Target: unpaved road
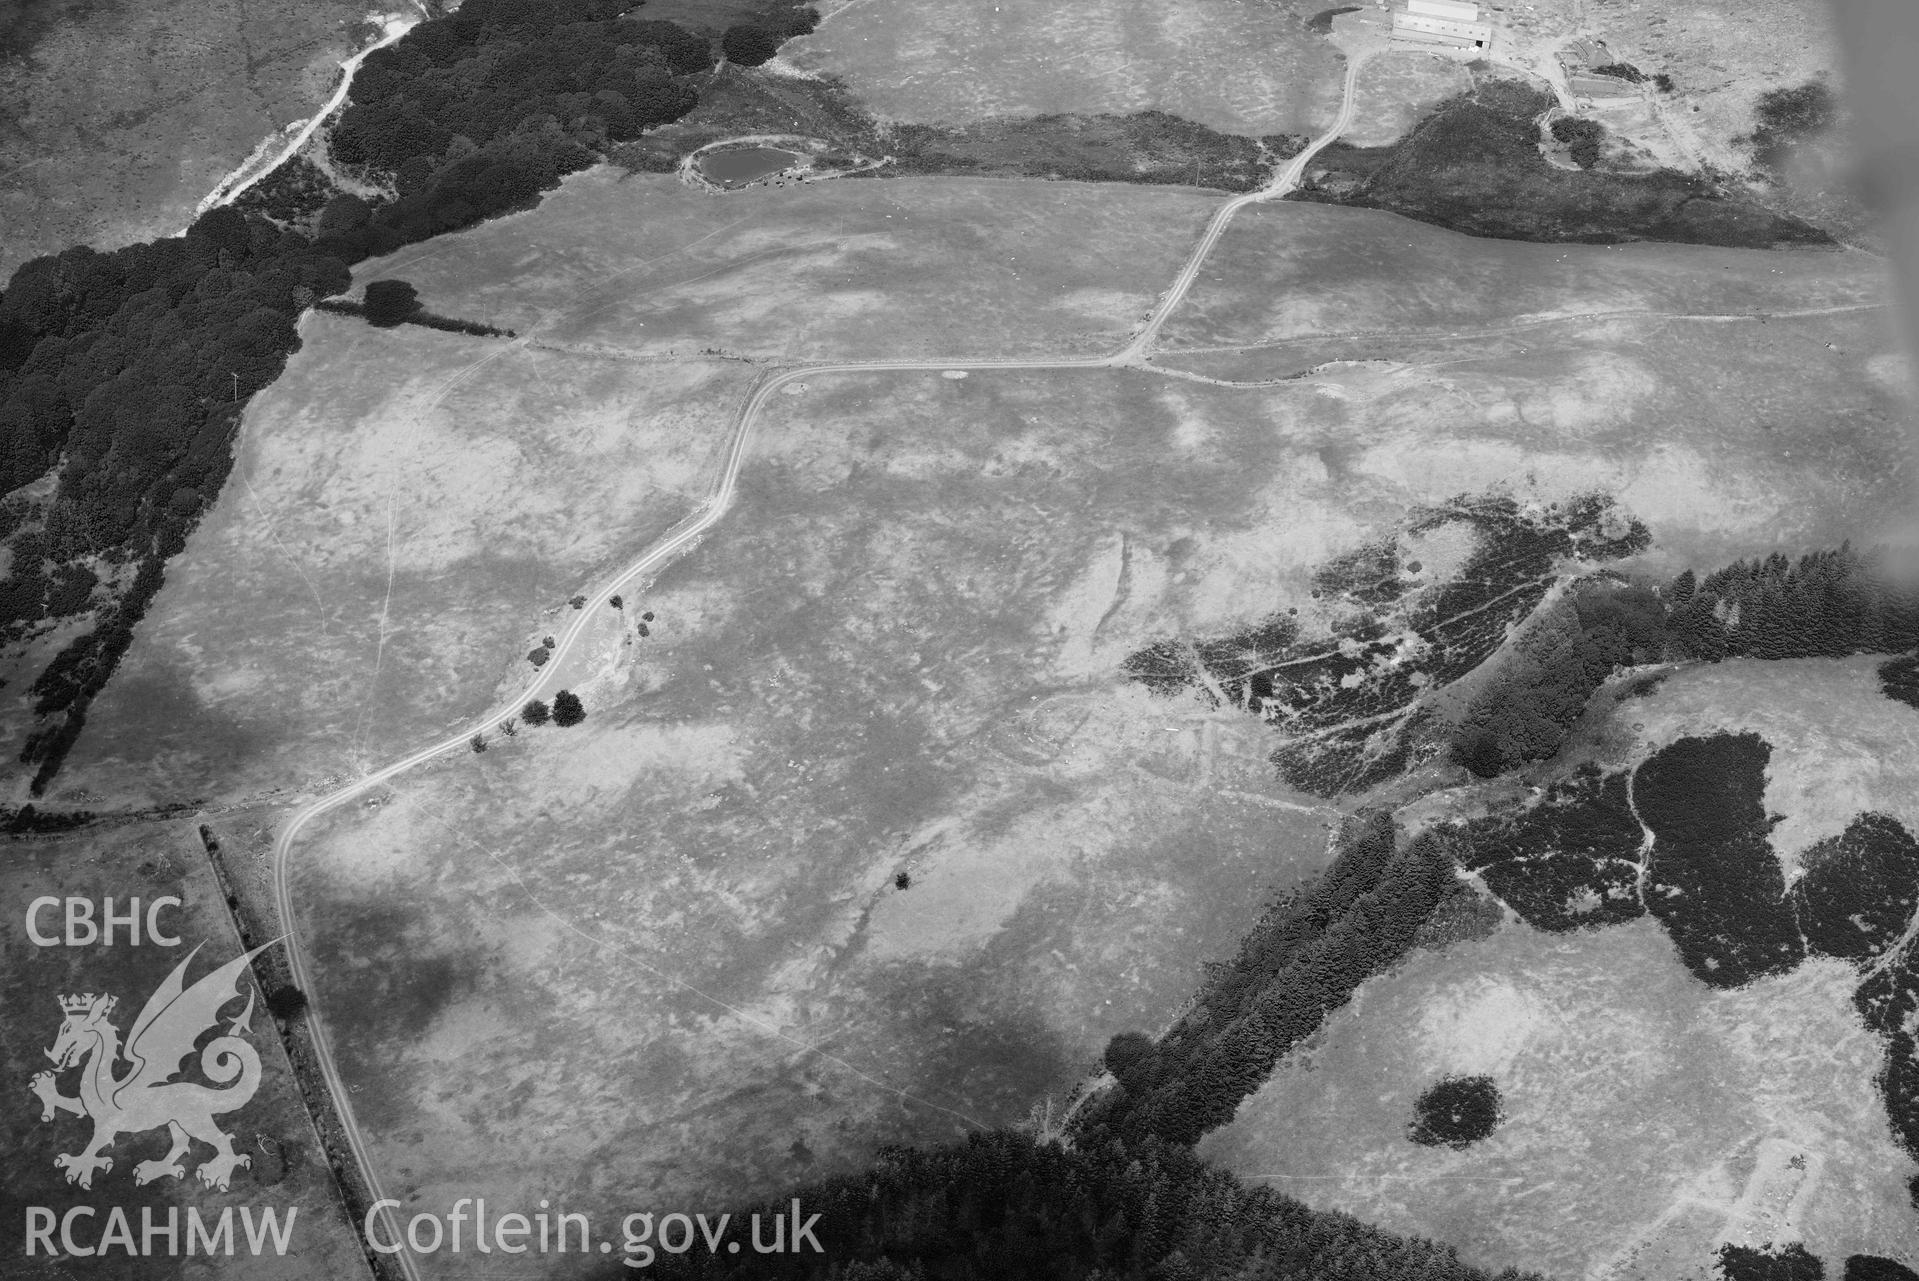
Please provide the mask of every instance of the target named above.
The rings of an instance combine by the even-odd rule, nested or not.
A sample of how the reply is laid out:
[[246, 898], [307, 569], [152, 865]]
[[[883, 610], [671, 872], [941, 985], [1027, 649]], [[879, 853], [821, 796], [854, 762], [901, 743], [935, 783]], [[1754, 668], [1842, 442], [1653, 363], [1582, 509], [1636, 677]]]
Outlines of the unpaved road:
[[[1229, 199], [1211, 219], [1184, 266], [1139, 329], [1119, 350], [1109, 356], [1054, 360], [968, 358], [807, 364], [771, 376], [758, 383], [736, 414], [727, 454], [713, 491], [702, 507], [642, 554], [587, 593], [586, 604], [557, 638], [552, 658], [513, 700], [443, 739], [419, 749], [305, 805], [289, 816], [279, 831], [271, 855], [274, 900], [285, 939], [292, 982], [311, 998], [315, 987], [298, 934], [290, 882], [291, 850], [306, 824], [415, 767], [444, 754], [468, 750], [472, 734], [494, 732], [529, 700], [547, 696], [566, 657], [610, 599], [672, 561], [722, 519], [732, 502], [757, 418], [771, 396], [793, 381], [823, 374], [963, 370], [1050, 370], [1129, 367], [1142, 364], [1166, 319], [1183, 299], [1234, 215], [1249, 204], [1278, 198], [1295, 187], [1312, 157], [1348, 127], [1353, 116], [1357, 75], [1370, 55], [1365, 52], [1349, 59], [1340, 109], [1331, 127], [1278, 172], [1266, 188]], [[312, 1047], [353, 1155], [375, 1202], [386, 1197], [332, 1050], [317, 1002], [307, 1006], [307, 1024]], [[410, 1281], [419, 1281], [421, 1274], [412, 1251], [393, 1256]], [[394, 1213], [387, 1211], [382, 1233], [390, 1241], [405, 1240]], [[345, 80], [335, 101], [313, 119], [297, 146], [347, 91]]]

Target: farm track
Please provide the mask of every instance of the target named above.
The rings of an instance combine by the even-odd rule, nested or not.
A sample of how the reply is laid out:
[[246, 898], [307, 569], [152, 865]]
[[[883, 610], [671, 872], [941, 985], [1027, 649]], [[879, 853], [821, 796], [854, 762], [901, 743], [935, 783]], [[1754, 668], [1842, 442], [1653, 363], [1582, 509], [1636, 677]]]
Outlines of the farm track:
[[[1295, 157], [1263, 189], [1228, 199], [1212, 217], [1186, 262], [1137, 331], [1118, 351], [1106, 356], [1050, 360], [970, 358], [822, 362], [795, 366], [761, 379], [735, 414], [728, 450], [715, 487], [705, 503], [639, 556], [604, 579], [557, 637], [552, 657], [532, 683], [510, 701], [457, 731], [306, 804], [289, 816], [277, 835], [270, 857], [274, 908], [279, 917], [292, 984], [308, 993], [307, 1026], [313, 1053], [372, 1202], [386, 1200], [366, 1138], [358, 1124], [316, 1001], [311, 971], [297, 931], [290, 875], [292, 849], [303, 829], [314, 820], [425, 762], [467, 748], [473, 735], [494, 732], [529, 700], [547, 695], [567, 657], [611, 598], [671, 563], [718, 523], [731, 506], [757, 420], [771, 397], [793, 381], [824, 374], [1007, 370], [1026, 371], [1145, 368], [1156, 336], [1190, 290], [1206, 260], [1237, 212], [1250, 204], [1279, 198], [1296, 186], [1313, 156], [1348, 128], [1354, 115], [1357, 75], [1371, 55], [1369, 51], [1349, 57], [1340, 108], [1331, 126]], [[404, 1250], [392, 1257], [408, 1281], [421, 1281], [422, 1275], [412, 1251]], [[405, 1240], [391, 1211], [384, 1215], [383, 1234], [391, 1241]]]

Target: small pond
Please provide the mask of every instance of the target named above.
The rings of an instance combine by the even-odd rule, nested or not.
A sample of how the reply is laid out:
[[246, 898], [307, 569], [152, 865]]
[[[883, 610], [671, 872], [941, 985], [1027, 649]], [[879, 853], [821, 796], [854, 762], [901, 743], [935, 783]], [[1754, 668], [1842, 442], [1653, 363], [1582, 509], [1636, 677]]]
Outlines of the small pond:
[[701, 172], [709, 179], [723, 186], [736, 187], [777, 172], [798, 162], [801, 158], [797, 153], [768, 147], [754, 147], [716, 151], [701, 156], [698, 162]]

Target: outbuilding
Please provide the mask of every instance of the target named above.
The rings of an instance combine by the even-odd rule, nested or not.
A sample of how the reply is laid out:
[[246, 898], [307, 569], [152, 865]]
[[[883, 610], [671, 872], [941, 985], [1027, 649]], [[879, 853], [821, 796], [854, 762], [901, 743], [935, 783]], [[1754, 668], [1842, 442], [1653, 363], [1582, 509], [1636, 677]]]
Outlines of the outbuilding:
[[1478, 5], [1467, 0], [1406, 0], [1406, 8], [1393, 10], [1391, 35], [1397, 42], [1466, 49], [1486, 50], [1492, 46], [1493, 26], [1480, 21]]
[[1410, 14], [1461, 23], [1477, 23], [1479, 19], [1478, 5], [1470, 0], [1408, 0], [1407, 10]]

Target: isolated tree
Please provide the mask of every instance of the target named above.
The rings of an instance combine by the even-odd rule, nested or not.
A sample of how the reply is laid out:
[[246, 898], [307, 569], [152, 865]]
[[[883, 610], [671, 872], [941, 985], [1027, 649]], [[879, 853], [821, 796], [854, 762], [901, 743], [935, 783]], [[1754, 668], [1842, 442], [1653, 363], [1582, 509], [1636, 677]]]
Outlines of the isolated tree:
[[517, 736], [517, 721], [513, 718], [509, 717], [501, 723], [499, 728], [504, 735], [509, 738]]
[[487, 743], [483, 733], [476, 731], [469, 741], [471, 750], [476, 753], [481, 753], [487, 750]]
[[562, 690], [555, 694], [552, 711], [553, 722], [558, 726], [567, 727], [578, 724], [585, 719], [586, 713], [580, 699], [570, 691]]
[[552, 713], [547, 704], [539, 700], [535, 699], [530, 701], [522, 708], [521, 717], [528, 725], [543, 725], [552, 719]]
[[364, 298], [364, 315], [369, 322], [380, 327], [396, 326], [422, 308], [417, 289], [409, 283], [401, 280], [381, 280], [370, 283], [366, 288]]
[[726, 60], [740, 66], [758, 66], [772, 58], [777, 52], [781, 41], [776, 34], [757, 24], [743, 23], [728, 28], [722, 36], [721, 47]]
[[610, 605], [617, 610], [623, 609], [623, 601], [622, 596], [615, 594], [609, 600]]
[[277, 988], [267, 999], [266, 1004], [270, 1013], [283, 1022], [290, 1022], [301, 1014], [307, 1007], [307, 998], [300, 988], [292, 986]]
[[373, 208], [363, 199], [349, 193], [344, 193], [331, 198], [321, 211], [317, 229], [319, 236], [323, 238], [335, 238], [360, 229], [370, 221]]

